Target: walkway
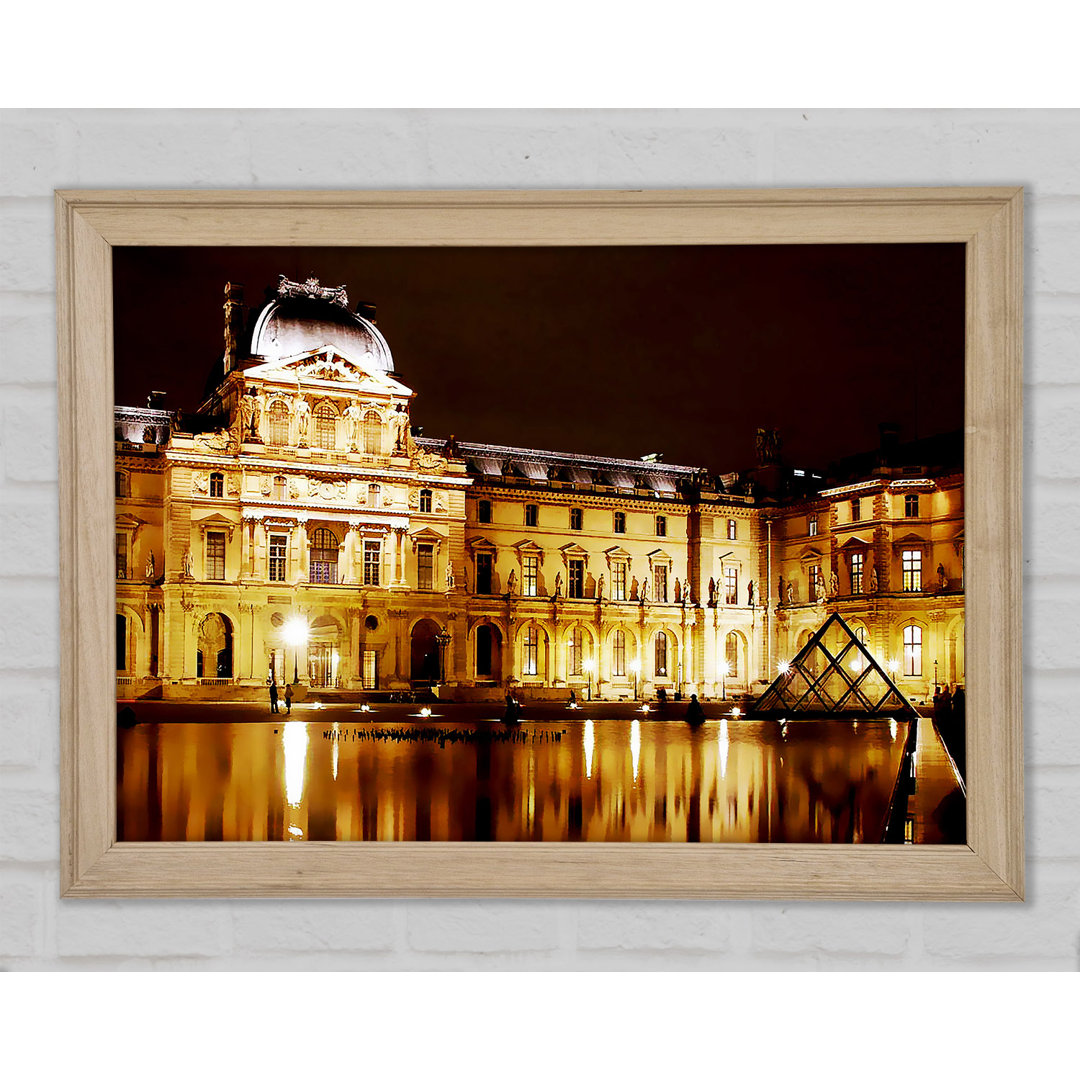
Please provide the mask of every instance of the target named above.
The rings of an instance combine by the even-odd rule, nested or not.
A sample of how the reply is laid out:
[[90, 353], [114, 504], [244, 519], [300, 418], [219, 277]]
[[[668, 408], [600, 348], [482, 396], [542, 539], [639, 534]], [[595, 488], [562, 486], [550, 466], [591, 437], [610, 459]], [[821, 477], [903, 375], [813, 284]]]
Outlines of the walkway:
[[915, 757], [915, 790], [908, 798], [907, 815], [914, 821], [912, 838], [915, 843], [960, 843], [966, 840], [966, 790], [931, 718], [919, 717]]

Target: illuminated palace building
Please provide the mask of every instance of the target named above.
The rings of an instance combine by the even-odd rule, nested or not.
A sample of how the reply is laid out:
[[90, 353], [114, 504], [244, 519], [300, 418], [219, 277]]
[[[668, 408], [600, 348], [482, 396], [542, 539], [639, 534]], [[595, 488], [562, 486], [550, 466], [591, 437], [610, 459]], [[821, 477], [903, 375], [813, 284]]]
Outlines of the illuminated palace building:
[[282, 280], [266, 304], [249, 321], [238, 286], [225, 287], [225, 349], [196, 414], [157, 407], [116, 407], [116, 661], [120, 696], [244, 698], [266, 693], [268, 674], [334, 695], [441, 683], [440, 693], [466, 700], [501, 696], [617, 699], [695, 693], [708, 698], [758, 692], [834, 610], [839, 612], [914, 699], [932, 695], [935, 683], [964, 682], [963, 479], [960, 435], [903, 443], [886, 427], [879, 448], [817, 474], [782, 465], [776, 432], [759, 430], [756, 469], [714, 477], [688, 466], [417, 437], [409, 421], [414, 391], [401, 382], [371, 308], [350, 309], [344, 289]]

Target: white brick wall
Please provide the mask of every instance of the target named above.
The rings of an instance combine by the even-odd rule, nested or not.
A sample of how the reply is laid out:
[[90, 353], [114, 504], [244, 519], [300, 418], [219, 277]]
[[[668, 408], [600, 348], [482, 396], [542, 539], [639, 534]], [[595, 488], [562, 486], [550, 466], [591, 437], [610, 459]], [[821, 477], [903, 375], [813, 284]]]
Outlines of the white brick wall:
[[[194, 967], [221, 969], [300, 968], [1075, 969], [1080, 961], [1080, 454], [1080, 113], [1063, 111], [444, 111], [87, 111], [8, 111], [0, 115], [0, 631], [0, 967], [31, 969]], [[58, 628], [53, 213], [52, 190], [61, 187], [323, 187], [408, 188], [828, 186], [1022, 184], [1027, 188], [1026, 745], [1028, 804], [1028, 901], [1024, 906], [748, 904], [605, 901], [500, 902], [58, 901]]]

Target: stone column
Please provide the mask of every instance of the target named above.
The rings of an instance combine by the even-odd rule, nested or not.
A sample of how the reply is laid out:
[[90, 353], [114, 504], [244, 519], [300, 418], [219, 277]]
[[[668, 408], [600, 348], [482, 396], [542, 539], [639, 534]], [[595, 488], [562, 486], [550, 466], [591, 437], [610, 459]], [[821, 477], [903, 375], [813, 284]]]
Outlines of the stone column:
[[552, 647], [554, 654], [550, 667], [549, 677], [551, 681], [549, 684], [556, 687], [566, 685], [566, 660], [564, 652], [564, 644], [562, 640], [559, 615], [556, 608], [553, 620], [553, 628], [554, 636], [552, 642]]

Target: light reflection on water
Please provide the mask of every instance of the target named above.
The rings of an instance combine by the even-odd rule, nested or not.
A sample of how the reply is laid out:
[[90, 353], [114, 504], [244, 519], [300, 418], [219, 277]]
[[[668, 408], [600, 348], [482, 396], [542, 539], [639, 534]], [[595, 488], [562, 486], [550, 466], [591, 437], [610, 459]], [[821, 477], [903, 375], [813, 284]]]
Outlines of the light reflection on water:
[[680, 721], [561, 719], [509, 729], [491, 723], [355, 723], [287, 721], [280, 723], [149, 723], [119, 732], [118, 835], [120, 840], [470, 840], [782, 842], [880, 842], [902, 756], [907, 725], [885, 721], [837, 722], [798, 721], [782, 726], [766, 722], [712, 720], [694, 730]]

